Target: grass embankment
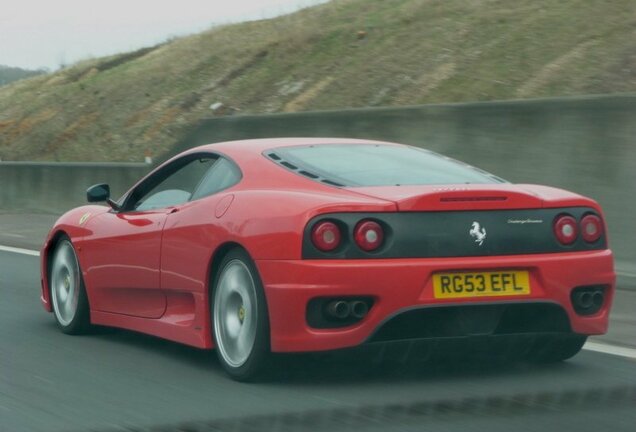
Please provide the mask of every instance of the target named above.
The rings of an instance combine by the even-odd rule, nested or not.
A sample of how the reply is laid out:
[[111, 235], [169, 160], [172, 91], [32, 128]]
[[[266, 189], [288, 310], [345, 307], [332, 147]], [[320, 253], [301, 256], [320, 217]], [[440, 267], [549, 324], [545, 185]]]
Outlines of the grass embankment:
[[[140, 161], [147, 151], [158, 156], [180, 139], [196, 120], [205, 116], [434, 103], [636, 91], [636, 3], [632, 0], [518, 0], [514, 1], [416, 0], [339, 0], [275, 19], [231, 25], [129, 53], [84, 61], [55, 73], [28, 79], [0, 88], [0, 157], [4, 160], [51, 160]], [[212, 112], [210, 105], [220, 101], [226, 108]]]

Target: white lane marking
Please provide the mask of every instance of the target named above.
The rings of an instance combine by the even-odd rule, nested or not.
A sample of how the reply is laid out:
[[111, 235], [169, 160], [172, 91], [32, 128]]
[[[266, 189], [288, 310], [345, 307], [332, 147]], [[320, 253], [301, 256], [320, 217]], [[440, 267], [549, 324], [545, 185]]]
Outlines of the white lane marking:
[[24, 238], [25, 236], [19, 234], [11, 233], [3, 233], [2, 236], [9, 237], [20, 238]]
[[632, 359], [636, 359], [636, 349], [616, 345], [587, 341], [584, 346], [583, 349], [591, 351], [614, 355], [628, 358]]
[[0, 251], [15, 253], [33, 256], [38, 256], [40, 255], [39, 251], [32, 250], [28, 249], [19, 248], [6, 246], [1, 246], [0, 244]]
[[621, 271], [617, 271], [616, 274], [620, 276], [622, 276], [636, 278], [636, 273], [632, 273]]

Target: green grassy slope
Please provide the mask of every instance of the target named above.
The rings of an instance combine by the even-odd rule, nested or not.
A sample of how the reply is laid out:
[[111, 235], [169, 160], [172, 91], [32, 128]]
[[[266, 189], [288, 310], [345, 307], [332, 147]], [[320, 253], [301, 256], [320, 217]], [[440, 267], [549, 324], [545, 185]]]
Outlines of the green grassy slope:
[[[636, 91], [636, 1], [630, 0], [339, 0], [276, 19], [227, 26], [134, 52], [82, 62], [52, 74], [25, 80], [0, 88], [0, 157], [4, 160], [142, 160], [146, 151], [158, 156], [179, 140], [196, 120], [204, 116], [450, 102]], [[227, 108], [214, 112], [208, 107], [219, 101]]]

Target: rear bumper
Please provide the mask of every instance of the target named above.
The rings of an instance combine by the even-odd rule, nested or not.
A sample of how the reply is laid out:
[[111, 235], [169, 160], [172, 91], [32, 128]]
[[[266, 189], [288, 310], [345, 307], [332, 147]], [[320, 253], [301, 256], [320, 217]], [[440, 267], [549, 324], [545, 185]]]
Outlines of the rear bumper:
[[[601, 334], [607, 332], [609, 312], [615, 289], [615, 276], [612, 252], [608, 250], [551, 254], [460, 258], [348, 260], [261, 260], [256, 262], [267, 296], [271, 334], [271, 349], [276, 352], [296, 352], [329, 350], [356, 346], [373, 340], [373, 336], [388, 322], [413, 310], [468, 305], [537, 304], [550, 304], [561, 309], [569, 322], [569, 331], [584, 335]], [[432, 274], [444, 271], [484, 271], [497, 269], [510, 269], [527, 270], [530, 276], [531, 294], [522, 296], [484, 297], [467, 299], [434, 299]], [[335, 329], [316, 329], [308, 326], [306, 316], [307, 303], [314, 297], [369, 296], [374, 300], [373, 307], [362, 321], [347, 327]], [[569, 294], [574, 287], [590, 285], [605, 285], [605, 302], [598, 313], [588, 316], [577, 315], [572, 306]], [[545, 316], [531, 316], [539, 323]]]

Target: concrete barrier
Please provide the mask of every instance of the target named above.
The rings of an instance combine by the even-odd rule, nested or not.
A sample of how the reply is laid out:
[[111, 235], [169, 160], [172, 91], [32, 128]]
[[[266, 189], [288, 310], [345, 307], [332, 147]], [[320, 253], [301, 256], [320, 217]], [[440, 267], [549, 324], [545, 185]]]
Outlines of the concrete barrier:
[[149, 171], [149, 165], [129, 163], [51, 163], [29, 162], [0, 162], [0, 211], [42, 212], [60, 214], [73, 207], [86, 203], [86, 188], [93, 184], [105, 182], [110, 184], [112, 197], [119, 197], [143, 175]]
[[610, 95], [566, 98], [420, 106], [399, 108], [378, 108], [323, 112], [216, 118], [202, 120], [187, 138], [176, 145], [171, 154], [199, 144], [229, 140], [261, 137], [334, 136], [388, 140], [421, 146], [470, 163], [514, 182], [545, 184], [565, 188], [594, 198], [603, 205], [609, 226], [611, 245], [618, 259], [636, 266], [636, 95]]
[[[635, 94], [552, 99], [433, 105], [397, 108], [381, 108], [255, 116], [240, 116], [203, 119], [166, 157], [196, 145], [227, 140], [263, 137], [334, 136], [390, 140], [424, 147], [473, 164], [514, 182], [546, 184], [573, 190], [598, 200], [605, 209], [610, 231], [610, 241], [619, 261], [636, 266], [636, 98]], [[83, 202], [87, 185], [104, 181], [111, 184], [114, 197], [122, 193], [149, 169], [143, 164], [83, 164], [15, 163], [1, 162], [0, 167], [0, 209], [27, 210], [60, 212]]]

